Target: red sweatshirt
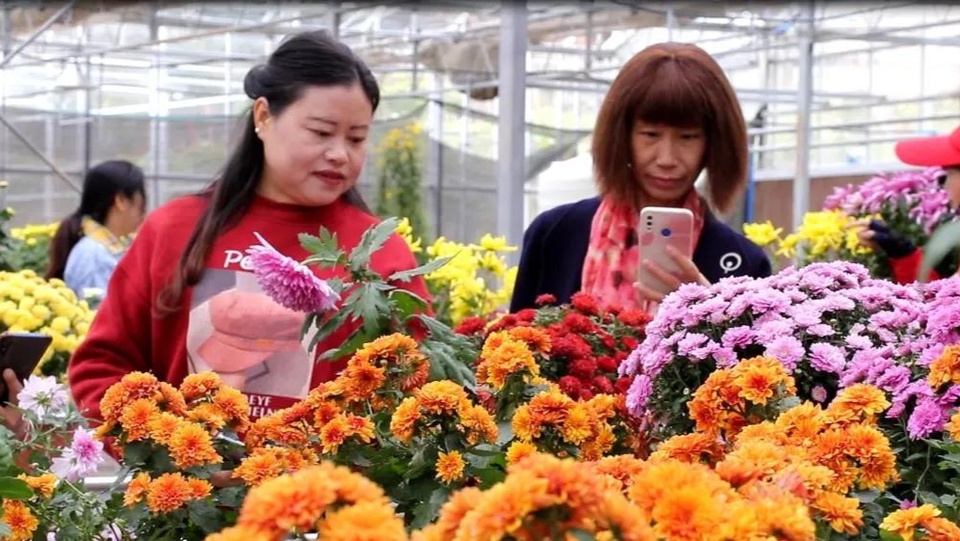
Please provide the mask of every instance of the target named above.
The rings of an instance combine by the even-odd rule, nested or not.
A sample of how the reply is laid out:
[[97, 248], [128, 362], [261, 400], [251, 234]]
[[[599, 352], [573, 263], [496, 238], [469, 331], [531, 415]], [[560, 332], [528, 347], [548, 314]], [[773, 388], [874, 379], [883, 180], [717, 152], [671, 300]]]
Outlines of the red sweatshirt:
[[[282, 253], [302, 261], [308, 254], [299, 244], [298, 233], [317, 234], [321, 225], [337, 235], [341, 248], [349, 252], [377, 219], [341, 200], [321, 209], [279, 204], [258, 196], [243, 219], [214, 242], [201, 283], [186, 292], [179, 311], [161, 318], [153, 314], [157, 297], [172, 275], [208, 200], [192, 195], [172, 201], [153, 212], [143, 224], [133, 244], [117, 266], [88, 335], [72, 357], [68, 371], [71, 390], [80, 409], [91, 419], [100, 420], [99, 403], [107, 388], [131, 371], [150, 371], [163, 381], [178, 385], [188, 373], [213, 370], [248, 397], [253, 419], [290, 405], [306, 395], [309, 389], [336, 376], [345, 361], [315, 363], [316, 351], [325, 351], [341, 344], [355, 327], [341, 328], [311, 352], [306, 351], [310, 336], [301, 341], [300, 331], [305, 314], [288, 311], [264, 295], [255, 280], [244, 251], [257, 242], [254, 231]], [[372, 257], [371, 267], [383, 276], [417, 266], [414, 258], [402, 237], [395, 235]], [[424, 280], [419, 278], [402, 285], [425, 299], [429, 298]], [[323, 280], [344, 274], [313, 268]]]
[[[918, 248], [910, 254], [901, 258], [888, 258], [889, 263], [892, 271], [892, 278], [895, 283], [902, 284], [910, 284], [918, 280], [924, 254], [921, 248]], [[932, 281], [940, 279], [939, 274], [934, 270], [930, 270], [928, 277], [928, 281]]]

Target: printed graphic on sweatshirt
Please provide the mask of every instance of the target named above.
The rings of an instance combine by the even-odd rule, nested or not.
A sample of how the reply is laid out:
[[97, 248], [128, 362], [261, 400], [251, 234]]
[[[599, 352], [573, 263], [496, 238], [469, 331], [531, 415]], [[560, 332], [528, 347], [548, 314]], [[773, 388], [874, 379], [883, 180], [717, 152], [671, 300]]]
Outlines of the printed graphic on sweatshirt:
[[251, 418], [258, 418], [288, 406], [307, 396], [311, 384], [314, 366], [312, 353], [307, 351], [312, 336], [300, 337], [304, 314], [290, 310], [276, 303], [262, 291], [253, 273], [240, 270], [207, 269], [202, 280], [194, 289], [187, 336], [188, 367], [191, 374], [209, 370], [217, 373], [224, 382], [242, 391], [249, 400]]

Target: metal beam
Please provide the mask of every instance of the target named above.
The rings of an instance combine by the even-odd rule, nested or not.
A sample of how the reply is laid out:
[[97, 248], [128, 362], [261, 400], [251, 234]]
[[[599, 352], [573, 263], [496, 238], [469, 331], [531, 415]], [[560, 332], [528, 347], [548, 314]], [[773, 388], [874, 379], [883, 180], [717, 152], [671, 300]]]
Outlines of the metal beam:
[[792, 221], [793, 228], [796, 229], [802, 224], [804, 215], [809, 210], [810, 190], [810, 180], [811, 106], [813, 91], [812, 79], [813, 73], [813, 55], [815, 24], [814, 20], [815, 10], [814, 0], [809, 0], [802, 5], [801, 23], [798, 30], [799, 38], [798, 89], [796, 139], [796, 174], [793, 182]]
[[[497, 234], [506, 237], [508, 245], [519, 246], [522, 242], [524, 227], [524, 181], [526, 177], [526, 137], [525, 122], [527, 31], [528, 17], [526, 0], [501, 0], [500, 18], [499, 87], [497, 210]], [[508, 264], [518, 264], [518, 253], [508, 254]]]
[[16, 49], [5, 55], [0, 63], [0, 69], [7, 65], [15, 56], [34, 41], [41, 35], [51, 26], [57, 22], [66, 12], [73, 8], [77, 0], [71, 0], [49, 18], [26, 39], [18, 45]]
[[65, 173], [39, 149], [31, 142], [14, 126], [10, 123], [2, 113], [0, 113], [0, 123], [4, 124], [11, 133], [16, 137], [34, 154], [50, 168], [53, 172], [78, 193], [82, 192], [81, 187], [76, 183]]

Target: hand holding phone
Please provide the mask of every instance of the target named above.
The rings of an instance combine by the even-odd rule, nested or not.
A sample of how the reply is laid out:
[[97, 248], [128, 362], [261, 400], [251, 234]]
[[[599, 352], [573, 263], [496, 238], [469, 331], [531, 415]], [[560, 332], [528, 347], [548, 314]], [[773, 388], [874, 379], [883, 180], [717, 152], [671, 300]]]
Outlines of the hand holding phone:
[[639, 242], [638, 250], [639, 256], [638, 289], [643, 297], [658, 302], [665, 296], [675, 290], [684, 282], [702, 281], [702, 276], [692, 261], [694, 246], [693, 238], [694, 216], [690, 210], [683, 208], [661, 207], [646, 207], [641, 210], [637, 234]]
[[10, 399], [9, 404], [5, 401], [0, 403], [0, 422], [4, 427], [13, 432], [17, 439], [22, 440], [27, 436], [28, 425], [18, 408], [18, 396], [23, 387], [12, 369], [5, 369], [0, 372], [0, 394], [10, 394]]
[[[27, 379], [37, 366], [52, 343], [52, 337], [37, 333], [5, 333], [0, 334], [0, 375], [10, 368], [14, 372], [17, 382], [21, 382]], [[8, 391], [8, 385], [4, 384], [0, 392], [0, 406], [12, 401]]]

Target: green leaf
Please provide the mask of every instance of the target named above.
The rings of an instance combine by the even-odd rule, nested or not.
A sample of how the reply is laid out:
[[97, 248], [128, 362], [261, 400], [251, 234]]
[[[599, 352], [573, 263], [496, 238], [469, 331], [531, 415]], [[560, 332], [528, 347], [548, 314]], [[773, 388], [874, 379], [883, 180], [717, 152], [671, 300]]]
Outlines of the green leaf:
[[393, 303], [397, 311], [399, 311], [401, 320], [405, 320], [410, 316], [420, 310], [426, 309], [428, 305], [427, 301], [421, 297], [407, 290], [398, 288], [393, 290], [388, 293], [388, 300]]
[[429, 274], [445, 266], [449, 261], [453, 259], [453, 255], [449, 257], [438, 258], [416, 268], [402, 271], [396, 272], [389, 276], [388, 281], [392, 281], [409, 282], [413, 277]]
[[381, 248], [386, 241], [393, 235], [399, 222], [396, 218], [388, 218], [364, 232], [356, 248], [355, 247], [348, 259], [351, 270], [358, 272], [368, 268], [372, 255]]
[[5, 499], [18, 500], [25, 500], [33, 497], [33, 492], [29, 487], [26, 482], [15, 477], [0, 477], [0, 501]]
[[903, 539], [900, 535], [884, 530], [880, 530], [880, 537], [881, 541], [903, 541]]
[[[320, 324], [310, 344], [310, 350], [313, 351], [318, 345], [318, 344], [326, 339], [334, 332], [342, 326], [350, 316], [351, 312], [345, 308], [337, 312], [331, 317], [327, 318], [324, 322]], [[320, 361], [328, 357], [320, 356]]]
[[132, 467], [145, 464], [153, 452], [153, 449], [151, 445], [145, 442], [129, 442], [124, 446], [123, 453], [123, 463], [131, 466]]
[[321, 360], [333, 360], [341, 358], [347, 355], [351, 355], [358, 350], [365, 344], [374, 340], [379, 336], [379, 333], [370, 333], [365, 331], [361, 328], [354, 331], [350, 336], [340, 347], [326, 351], [320, 357]]
[[298, 236], [301, 246], [312, 254], [302, 262], [306, 265], [317, 264], [323, 267], [331, 267], [345, 262], [346, 254], [340, 249], [337, 236], [326, 229], [321, 227], [319, 232], [319, 236], [315, 236], [303, 233]]
[[360, 292], [357, 300], [360, 317], [362, 321], [362, 327], [367, 334], [379, 334], [381, 330], [381, 316], [390, 316], [390, 308], [379, 292], [375, 284], [369, 283], [364, 283], [359, 289]]
[[217, 509], [215, 505], [208, 500], [202, 500], [200, 501], [193, 501], [187, 504], [190, 521], [200, 527], [206, 533], [212, 533], [217, 532], [224, 528], [223, 513]]
[[415, 507], [413, 514], [414, 518], [410, 525], [412, 529], [420, 529], [433, 522], [437, 517], [442, 506], [449, 499], [450, 491], [445, 487], [442, 486], [433, 490], [428, 498]]
[[937, 228], [923, 248], [923, 259], [918, 280], [922, 282], [926, 282], [930, 272], [935, 266], [955, 248], [960, 246], [960, 222], [951, 222]]

